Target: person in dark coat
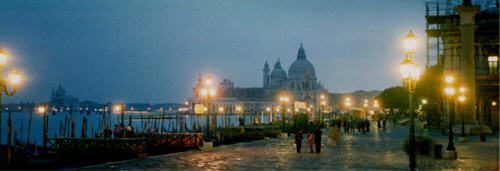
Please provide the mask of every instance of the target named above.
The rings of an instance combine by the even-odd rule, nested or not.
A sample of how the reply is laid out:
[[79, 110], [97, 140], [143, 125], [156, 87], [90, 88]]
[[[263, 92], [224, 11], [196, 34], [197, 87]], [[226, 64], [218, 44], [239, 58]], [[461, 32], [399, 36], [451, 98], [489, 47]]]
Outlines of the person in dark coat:
[[322, 133], [320, 129], [321, 128], [317, 128], [314, 132], [314, 138], [316, 150], [315, 149], [316, 153], [320, 153], [321, 149], [321, 135]]
[[303, 140], [302, 131], [300, 130], [298, 130], [295, 135], [295, 141], [297, 153], [300, 153], [301, 152], [302, 138]]

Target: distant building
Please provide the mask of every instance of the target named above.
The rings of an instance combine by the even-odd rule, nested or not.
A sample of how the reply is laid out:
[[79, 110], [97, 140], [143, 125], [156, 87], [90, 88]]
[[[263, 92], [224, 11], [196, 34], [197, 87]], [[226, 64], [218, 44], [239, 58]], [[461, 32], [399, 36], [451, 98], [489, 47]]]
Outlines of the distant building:
[[66, 94], [65, 90], [60, 84], [59, 86], [56, 90], [52, 90], [51, 100], [50, 101], [49, 106], [54, 109], [54, 108], [60, 111], [63, 110], [72, 110], [74, 111], [79, 110], [80, 105], [79, 104], [79, 99], [73, 96], [67, 95]]
[[[314, 67], [307, 59], [304, 48], [301, 44], [295, 61], [291, 65], [288, 70], [288, 74], [282, 67], [279, 58], [271, 71], [269, 64], [265, 62], [263, 70], [263, 78], [262, 87], [234, 87], [234, 83], [228, 79], [224, 79], [219, 83], [217, 95], [212, 104], [212, 109], [223, 106], [229, 113], [236, 113], [236, 106], [241, 106], [245, 112], [260, 112], [265, 111], [267, 107], [273, 107], [279, 105], [278, 96], [284, 90], [289, 94], [290, 100], [288, 108], [293, 108], [296, 103], [307, 104], [315, 108], [319, 106], [319, 94], [322, 93], [327, 97], [328, 93], [318, 81], [316, 75]], [[200, 76], [197, 83], [193, 88], [193, 96], [188, 101], [192, 110], [196, 104], [202, 104], [206, 101], [200, 95], [200, 91], [203, 86], [203, 78]]]

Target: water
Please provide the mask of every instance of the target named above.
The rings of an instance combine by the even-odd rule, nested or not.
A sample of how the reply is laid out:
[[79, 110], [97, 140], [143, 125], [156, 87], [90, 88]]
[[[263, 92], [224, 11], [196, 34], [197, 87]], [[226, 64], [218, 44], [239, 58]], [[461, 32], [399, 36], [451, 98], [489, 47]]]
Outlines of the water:
[[[48, 130], [48, 134], [49, 138], [61, 135], [59, 131], [61, 122], [64, 128], [65, 117], [69, 120], [71, 116], [75, 117], [75, 137], [81, 137], [83, 124], [82, 123], [84, 116], [87, 120], [87, 137], [93, 137], [92, 128], [96, 133], [103, 116], [100, 114], [92, 112], [88, 116], [85, 112], [82, 114], [75, 112], [71, 115], [67, 112], [59, 112], [54, 115], [51, 113], [47, 113], [49, 119]], [[185, 123], [188, 131], [192, 131], [194, 123], [194, 115], [174, 114], [166, 114], [164, 118], [171, 118], [164, 120], [164, 131], [169, 132], [176, 132], [181, 130], [180, 127], [181, 123]], [[17, 139], [21, 142], [25, 142], [28, 134], [29, 112], [11, 112], [12, 126], [12, 140], [14, 137], [14, 129], [18, 129]], [[39, 145], [43, 144], [43, 114], [35, 112], [33, 112], [30, 132], [30, 144], [35, 142]], [[136, 131], [143, 131], [143, 121], [147, 123], [148, 119], [141, 120], [139, 113], [125, 113], [125, 125], [129, 125], [129, 116], [132, 115], [132, 124]], [[227, 126], [238, 126], [238, 117], [241, 115], [232, 114], [228, 114], [225, 118], [222, 114], [217, 116], [217, 126], [219, 127], [226, 126], [223, 121], [227, 120]], [[7, 128], [8, 112], [3, 111], [1, 118], [1, 144], [7, 144]], [[111, 113], [111, 129], [113, 129], [115, 124], [121, 123], [121, 115], [118, 113]], [[196, 115], [197, 127], [200, 125], [204, 127], [206, 116], [202, 115]], [[259, 114], [258, 117], [259, 122], [269, 123], [269, 114]], [[153, 122], [157, 120], [158, 128], [161, 128], [161, 119], [151, 119], [151, 127], [154, 126]], [[250, 116], [245, 113], [245, 124], [250, 125]], [[148, 118], [150, 113], [143, 113], [144, 118]], [[273, 120], [277, 121], [280, 117], [275, 114]], [[71, 129], [66, 128], [67, 135], [70, 135]], [[252, 118], [256, 118], [256, 115], [252, 113]], [[210, 116], [210, 125], [212, 122], [212, 116]], [[154, 116], [161, 118], [161, 114]], [[71, 121], [67, 127], [71, 128]], [[178, 122], [176, 124], [176, 118], [178, 118]]]

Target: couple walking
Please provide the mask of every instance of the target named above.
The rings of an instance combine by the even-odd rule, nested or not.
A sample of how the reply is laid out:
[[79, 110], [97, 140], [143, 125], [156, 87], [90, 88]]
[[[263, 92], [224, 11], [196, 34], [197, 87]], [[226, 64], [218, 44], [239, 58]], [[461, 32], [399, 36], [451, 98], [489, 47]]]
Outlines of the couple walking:
[[[313, 133], [309, 132], [307, 138], [307, 143], [310, 149], [310, 153], [313, 153], [313, 141], [315, 145], [315, 149], [316, 153], [320, 153], [321, 149], [321, 133], [322, 135], [320, 128], [317, 128]], [[301, 130], [298, 130], [295, 135], [295, 139], [296, 149], [299, 154], [301, 152], [302, 140], [303, 139], [302, 132]]]

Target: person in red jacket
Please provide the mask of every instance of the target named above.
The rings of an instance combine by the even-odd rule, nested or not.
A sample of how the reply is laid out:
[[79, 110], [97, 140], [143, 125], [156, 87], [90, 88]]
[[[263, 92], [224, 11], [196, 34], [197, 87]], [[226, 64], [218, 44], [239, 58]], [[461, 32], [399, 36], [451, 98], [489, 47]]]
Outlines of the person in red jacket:
[[311, 132], [309, 132], [307, 138], [308, 138], [307, 141], [307, 145], [308, 145], [310, 149], [310, 153], [311, 153], [315, 152], [313, 150], [313, 134], [312, 136]]

